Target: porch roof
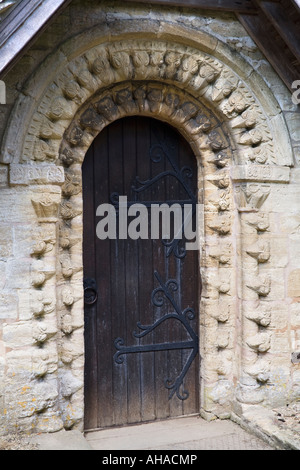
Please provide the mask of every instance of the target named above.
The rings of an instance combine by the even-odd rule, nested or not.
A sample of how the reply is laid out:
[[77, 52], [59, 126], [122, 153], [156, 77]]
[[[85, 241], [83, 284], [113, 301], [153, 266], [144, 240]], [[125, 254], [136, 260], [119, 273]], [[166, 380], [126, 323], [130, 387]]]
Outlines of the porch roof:
[[[293, 82], [300, 79], [300, 0], [155, 0], [151, 0], [150, 4], [158, 4], [173, 7], [182, 7], [202, 10], [227, 11], [234, 13], [245, 28], [250, 36], [272, 65], [288, 88], [292, 91]], [[47, 28], [48, 24], [70, 4], [73, 0], [0, 0], [0, 16], [2, 11], [5, 15], [0, 24], [0, 77], [3, 77], [34, 42], [41, 33]], [[145, 3], [149, 4], [149, 0], [122, 0], [127, 3]]]

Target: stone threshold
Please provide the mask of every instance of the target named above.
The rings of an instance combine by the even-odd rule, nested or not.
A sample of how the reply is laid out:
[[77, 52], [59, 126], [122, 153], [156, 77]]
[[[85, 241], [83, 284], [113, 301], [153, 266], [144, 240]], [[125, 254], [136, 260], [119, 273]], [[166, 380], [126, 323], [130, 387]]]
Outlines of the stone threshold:
[[231, 414], [231, 420], [237, 423], [244, 429], [252, 433], [272, 446], [273, 446], [278, 450], [300, 450], [300, 436], [299, 432], [295, 432], [292, 428], [287, 428], [283, 429], [278, 423], [275, 412], [258, 405], [242, 405], [242, 415], [240, 416], [234, 413]]

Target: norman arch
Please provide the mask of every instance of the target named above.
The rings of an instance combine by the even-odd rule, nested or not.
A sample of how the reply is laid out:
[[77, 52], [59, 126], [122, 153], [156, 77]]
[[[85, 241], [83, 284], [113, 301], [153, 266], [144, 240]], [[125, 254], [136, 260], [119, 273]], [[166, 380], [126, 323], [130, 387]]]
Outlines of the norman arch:
[[[276, 184], [289, 183], [289, 166], [292, 162], [290, 149], [288, 135], [282, 126], [282, 138], [277, 142], [277, 128], [284, 125], [273, 96], [268, 101], [253, 76], [246, 84], [247, 64], [235, 63], [227, 51], [206, 34], [189, 40], [188, 28], [179, 28], [176, 37], [168, 32], [167, 26], [160, 31], [160, 39], [155, 39], [149, 30], [129, 35], [132, 24], [124, 22], [123, 34], [119, 34], [119, 25], [113, 28], [109, 42], [105, 32], [100, 38], [93, 30], [89, 38], [79, 37], [80, 48], [74, 51], [68, 43], [63, 48], [64, 55], [57, 70], [53, 70], [54, 57], [28, 86], [13, 113], [4, 144], [3, 161], [10, 166], [10, 185], [19, 188], [26, 187], [29, 219], [32, 225], [31, 256], [31, 283], [28, 290], [31, 336], [26, 352], [30, 365], [30, 397], [38, 388], [44, 391], [46, 403], [44, 410], [36, 410], [36, 420], [40, 423], [44, 415], [52, 418], [53, 428], [81, 426], [83, 413], [83, 365], [84, 361], [83, 330], [81, 164], [92, 141], [107, 125], [122, 117], [133, 115], [154, 117], [175, 127], [189, 142], [197, 159], [199, 171], [199, 188], [203, 190], [204, 214], [200, 266], [203, 283], [200, 324], [201, 386], [201, 409], [204, 416], [229, 417], [234, 403], [262, 403], [269, 400], [265, 385], [270, 366], [269, 352], [272, 296], [272, 280], [267, 266], [272, 256], [270, 240], [272, 229], [265, 203]], [[34, 83], [40, 73], [45, 74], [49, 71], [47, 85], [38, 90], [38, 99], [32, 99]], [[17, 127], [21, 115], [26, 131], [15, 151]], [[272, 119], [265, 117], [272, 110]]]

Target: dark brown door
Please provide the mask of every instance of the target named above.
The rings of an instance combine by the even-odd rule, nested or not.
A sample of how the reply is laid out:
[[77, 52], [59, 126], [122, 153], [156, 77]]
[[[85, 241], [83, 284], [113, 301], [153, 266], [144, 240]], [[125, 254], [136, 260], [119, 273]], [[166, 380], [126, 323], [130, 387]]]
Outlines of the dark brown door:
[[[84, 234], [85, 322], [85, 429], [91, 429], [142, 422], [197, 413], [199, 409], [199, 381], [198, 326], [200, 287], [198, 252], [185, 250], [185, 240], [173, 239], [173, 220], [171, 216], [171, 233], [168, 240], [160, 238], [151, 240], [152, 204], [184, 205], [189, 203], [195, 210], [197, 190], [197, 173], [196, 160], [189, 146], [179, 133], [168, 125], [150, 118], [130, 117], [115, 122], [100, 133], [87, 153], [83, 166]], [[148, 208], [148, 238], [138, 239], [120, 239], [119, 224], [121, 211], [128, 210], [137, 202]], [[116, 215], [117, 238], [100, 240], [96, 233], [97, 224], [105, 219], [96, 215], [97, 208], [103, 204], [111, 204]], [[119, 205], [120, 196], [127, 197], [125, 209]], [[127, 223], [137, 222], [138, 211], [135, 216], [128, 216]], [[144, 221], [137, 229], [146, 228]]]

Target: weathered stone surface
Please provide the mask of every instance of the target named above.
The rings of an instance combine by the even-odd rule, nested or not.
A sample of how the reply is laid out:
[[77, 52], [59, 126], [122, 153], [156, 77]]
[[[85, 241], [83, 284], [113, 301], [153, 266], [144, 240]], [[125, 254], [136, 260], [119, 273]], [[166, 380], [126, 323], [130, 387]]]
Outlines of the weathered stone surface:
[[288, 282], [288, 296], [294, 298], [300, 298], [300, 269], [294, 269], [289, 273]]
[[0, 187], [4, 187], [7, 186], [8, 182], [8, 167], [3, 165], [2, 165], [0, 167]]
[[18, 300], [16, 294], [10, 291], [6, 291], [3, 289], [0, 294], [0, 319], [5, 319], [3, 320], [12, 319], [17, 319], [18, 313]]
[[8, 347], [13, 348], [17, 348], [32, 345], [33, 343], [33, 337], [32, 332], [33, 326], [31, 322], [19, 322], [15, 324], [4, 325], [3, 330], [3, 339]]
[[288, 183], [290, 180], [290, 168], [286, 167], [273, 166], [269, 165], [248, 165], [244, 166], [234, 166], [232, 169], [231, 174], [233, 181], [254, 181], [271, 182], [275, 182]]
[[126, 116], [140, 115], [162, 120], [176, 128], [192, 147], [199, 164], [199, 199], [204, 205], [201, 209], [200, 267], [203, 285], [200, 313], [200, 335], [202, 407], [209, 416], [229, 417], [233, 407], [242, 411], [244, 403], [271, 406], [286, 399], [299, 400], [298, 365], [291, 362], [291, 354], [300, 345], [299, 316], [300, 282], [299, 243], [300, 171], [293, 164], [293, 148], [298, 164], [299, 144], [299, 113], [290, 103], [290, 94], [238, 22], [225, 15], [196, 16], [187, 10], [163, 10], [158, 6], [140, 6], [105, 3], [85, 2], [85, 9], [79, 0], [66, 10], [67, 28], [62, 17], [43, 35], [7, 78], [16, 101], [10, 122], [3, 118], [0, 122], [0, 135], [5, 135], [1, 152], [0, 179], [0, 287], [0, 422], [1, 428], [16, 427], [25, 431], [49, 432], [83, 426], [84, 327], [82, 276], [82, 211], [81, 164], [93, 139], [109, 123]]
[[291, 138], [299, 143], [300, 139], [299, 135], [300, 117], [299, 113], [295, 113], [287, 112], [285, 116], [286, 117], [286, 121], [290, 131]]

